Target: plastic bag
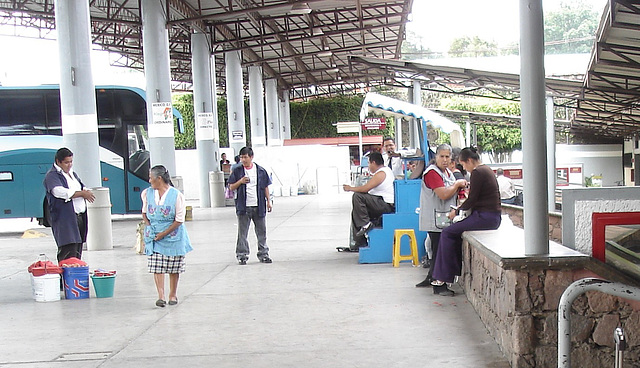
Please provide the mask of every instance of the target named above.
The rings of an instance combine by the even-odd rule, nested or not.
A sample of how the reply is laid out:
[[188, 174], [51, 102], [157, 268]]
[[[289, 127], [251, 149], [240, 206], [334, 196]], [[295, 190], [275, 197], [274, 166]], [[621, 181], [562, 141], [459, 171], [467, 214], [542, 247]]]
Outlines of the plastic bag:
[[234, 197], [234, 191], [232, 190], [227, 186], [225, 189], [225, 199], [233, 199]]
[[35, 276], [35, 277], [40, 276], [47, 274], [61, 274], [62, 270], [59, 266], [50, 261], [44, 254], [40, 254], [39, 259], [28, 267], [28, 272]]

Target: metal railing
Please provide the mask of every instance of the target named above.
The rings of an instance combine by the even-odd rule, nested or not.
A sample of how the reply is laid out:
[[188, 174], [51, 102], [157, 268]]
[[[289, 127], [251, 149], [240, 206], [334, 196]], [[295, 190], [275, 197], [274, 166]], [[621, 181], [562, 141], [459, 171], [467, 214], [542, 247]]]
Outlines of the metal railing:
[[[576, 281], [568, 286], [561, 296], [558, 309], [558, 368], [571, 368], [571, 305], [576, 298], [587, 291], [597, 291], [624, 298], [640, 301], [640, 288], [596, 278], [587, 278]], [[619, 349], [617, 343], [616, 350], [617, 355]], [[614, 334], [614, 340], [616, 335], [617, 331]]]

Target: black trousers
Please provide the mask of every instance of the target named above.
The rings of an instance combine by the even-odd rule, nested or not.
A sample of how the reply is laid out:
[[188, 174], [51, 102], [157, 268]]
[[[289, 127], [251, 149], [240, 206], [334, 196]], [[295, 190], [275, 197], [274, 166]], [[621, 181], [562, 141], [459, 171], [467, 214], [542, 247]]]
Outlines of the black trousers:
[[354, 192], [352, 198], [352, 224], [351, 228], [353, 233], [355, 242], [359, 246], [366, 246], [366, 239], [364, 236], [356, 237], [355, 234], [361, 227], [367, 224], [371, 220], [379, 218], [382, 214], [394, 212], [395, 208], [394, 205], [388, 203], [383, 200], [382, 197], [364, 193]]
[[432, 251], [432, 255], [430, 259], [430, 265], [427, 277], [431, 277], [432, 276], [432, 272], [439, 246], [439, 242], [441, 234], [441, 232], [428, 232], [428, 235], [430, 240]]
[[83, 243], [86, 242], [87, 230], [87, 216], [86, 212], [82, 212], [84, 213], [76, 214], [78, 226], [79, 231], [82, 242], [80, 243], [71, 243], [63, 245], [58, 247], [57, 256], [58, 262], [73, 257], [81, 259], [83, 247]]

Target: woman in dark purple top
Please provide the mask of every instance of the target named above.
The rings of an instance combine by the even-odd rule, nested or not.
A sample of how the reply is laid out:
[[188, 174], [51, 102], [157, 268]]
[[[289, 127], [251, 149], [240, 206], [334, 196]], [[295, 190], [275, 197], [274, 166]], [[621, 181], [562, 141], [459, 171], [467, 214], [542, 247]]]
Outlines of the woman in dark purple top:
[[[480, 157], [475, 148], [469, 146], [461, 151], [459, 160], [467, 172], [471, 173], [468, 198], [458, 209], [471, 211], [470, 215], [463, 220], [452, 224], [443, 230], [440, 238], [439, 247], [434, 266], [432, 283], [435, 294], [453, 296], [454, 292], [447, 288], [447, 283], [452, 283], [455, 276], [461, 275], [462, 261], [462, 235], [463, 231], [480, 230], [493, 230], [499, 228], [501, 221], [501, 209], [499, 189], [495, 176], [492, 170], [480, 162]], [[451, 210], [450, 218], [455, 217], [455, 210]]]

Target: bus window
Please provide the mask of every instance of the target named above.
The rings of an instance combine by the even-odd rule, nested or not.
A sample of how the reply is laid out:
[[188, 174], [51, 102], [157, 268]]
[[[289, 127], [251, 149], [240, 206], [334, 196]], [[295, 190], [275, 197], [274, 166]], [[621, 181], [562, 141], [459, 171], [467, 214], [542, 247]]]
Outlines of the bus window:
[[144, 126], [140, 125], [128, 125], [129, 171], [141, 179], [148, 180], [148, 171], [150, 167], [150, 153], [145, 149], [148, 145], [148, 137]]
[[59, 92], [56, 90], [54, 91], [47, 91], [45, 94], [46, 112], [47, 130], [47, 134], [56, 135], [62, 135], [61, 122], [61, 113]]
[[0, 172], [0, 181], [13, 181], [13, 173], [9, 171], [5, 171], [7, 172]]
[[10, 93], [4, 92], [5, 95], [0, 98], [0, 135], [22, 135], [45, 134], [45, 113], [42, 93]]

